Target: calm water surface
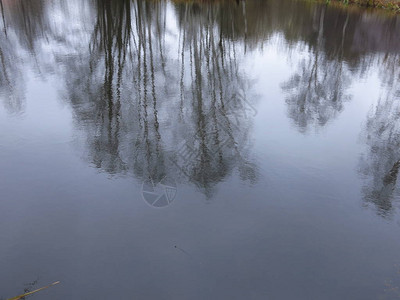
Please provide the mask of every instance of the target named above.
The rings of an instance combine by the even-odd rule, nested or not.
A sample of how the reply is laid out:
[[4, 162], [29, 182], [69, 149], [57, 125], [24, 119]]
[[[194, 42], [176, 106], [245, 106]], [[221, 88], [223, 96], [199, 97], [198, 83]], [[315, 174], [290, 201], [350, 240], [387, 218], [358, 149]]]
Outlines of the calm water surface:
[[223, 1], [213, 4], [186, 4], [179, 1], [91, 0], [1, 0], [0, 33], [0, 297], [5, 299], [58, 280], [62, 283], [34, 296], [40, 299], [400, 299], [400, 196], [397, 178], [400, 162], [400, 17], [353, 8], [348, 10], [300, 1], [276, 0]]

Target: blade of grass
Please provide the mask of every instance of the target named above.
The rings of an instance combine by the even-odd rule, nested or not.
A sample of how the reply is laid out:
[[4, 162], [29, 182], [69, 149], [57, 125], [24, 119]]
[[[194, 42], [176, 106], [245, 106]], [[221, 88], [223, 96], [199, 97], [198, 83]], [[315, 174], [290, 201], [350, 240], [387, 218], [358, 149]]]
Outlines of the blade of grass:
[[60, 283], [60, 281], [57, 281], [49, 285], [35, 290], [18, 296], [12, 298], [6, 299], [9, 300], [19, 300], [24, 297], [28, 296], [40, 291], [48, 288], [55, 285]]

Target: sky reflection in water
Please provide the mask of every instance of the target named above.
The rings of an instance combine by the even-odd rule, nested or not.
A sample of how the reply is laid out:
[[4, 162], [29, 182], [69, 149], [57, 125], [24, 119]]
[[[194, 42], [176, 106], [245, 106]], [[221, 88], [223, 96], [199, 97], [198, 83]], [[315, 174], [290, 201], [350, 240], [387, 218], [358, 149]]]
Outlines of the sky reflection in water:
[[0, 278], [0, 297], [11, 297], [23, 292], [24, 284], [37, 280], [40, 286], [60, 279], [61, 285], [41, 292], [40, 299], [105, 299], [125, 297], [170, 299], [243, 298], [268, 299], [397, 299], [400, 282], [400, 237], [398, 174], [400, 163], [400, 95], [399, 40], [400, 24], [398, 17], [354, 8], [347, 10], [299, 1], [258, 0], [204, 4], [158, 1], [61, 1], [55, 0], [3, 1], [0, 31]]

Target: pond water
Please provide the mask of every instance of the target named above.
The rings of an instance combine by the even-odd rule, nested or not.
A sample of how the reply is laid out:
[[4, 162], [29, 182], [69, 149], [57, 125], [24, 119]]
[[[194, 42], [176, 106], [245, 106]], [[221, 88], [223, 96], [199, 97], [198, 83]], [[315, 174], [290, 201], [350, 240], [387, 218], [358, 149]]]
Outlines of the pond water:
[[261, 0], [204, 2], [119, 0], [1, 0], [0, 53], [0, 298], [6, 299], [59, 280], [60, 284], [34, 295], [38, 299], [400, 299], [400, 195], [397, 180], [400, 158], [400, 17], [380, 12], [291, 0]]

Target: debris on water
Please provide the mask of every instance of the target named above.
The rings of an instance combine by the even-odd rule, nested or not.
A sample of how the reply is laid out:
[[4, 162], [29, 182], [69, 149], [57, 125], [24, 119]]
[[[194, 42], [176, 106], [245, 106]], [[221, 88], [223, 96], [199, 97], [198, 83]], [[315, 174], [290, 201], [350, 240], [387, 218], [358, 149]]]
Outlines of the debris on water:
[[176, 245], [173, 247], [179, 250], [189, 256], [192, 256], [190, 254], [183, 249], [179, 247]]
[[35, 293], [48, 288], [52, 286], [56, 285], [60, 283], [60, 281], [56, 281], [49, 285], [35, 290], [30, 292], [25, 293], [21, 295], [12, 298], [6, 299], [9, 300], [19, 300], [23, 299], [27, 296], [31, 295]]

